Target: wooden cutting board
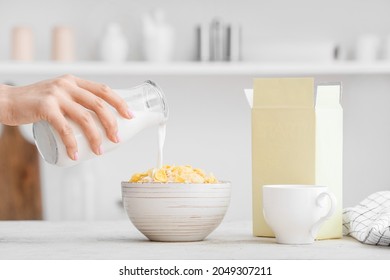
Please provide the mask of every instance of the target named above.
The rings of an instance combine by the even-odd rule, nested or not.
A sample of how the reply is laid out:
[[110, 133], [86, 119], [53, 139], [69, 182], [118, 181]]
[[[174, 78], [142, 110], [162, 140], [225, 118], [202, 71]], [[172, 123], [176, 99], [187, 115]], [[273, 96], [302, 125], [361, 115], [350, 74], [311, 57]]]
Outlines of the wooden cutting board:
[[40, 182], [39, 163], [38, 152], [35, 146], [26, 140], [21, 134], [18, 127], [7, 126], [3, 125], [2, 131], [0, 135], [0, 220], [37, 220], [42, 219], [42, 203]]

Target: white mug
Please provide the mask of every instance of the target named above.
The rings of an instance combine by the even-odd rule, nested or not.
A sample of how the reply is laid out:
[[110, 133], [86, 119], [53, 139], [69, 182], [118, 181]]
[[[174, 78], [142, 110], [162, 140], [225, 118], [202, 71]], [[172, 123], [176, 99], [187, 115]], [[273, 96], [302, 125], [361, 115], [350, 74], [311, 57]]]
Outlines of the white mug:
[[334, 214], [336, 206], [336, 200], [334, 195], [328, 192], [328, 188], [324, 186], [310, 185], [263, 185], [263, 213], [266, 221], [274, 233], [276, 238], [276, 243], [287, 244], [309, 244], [313, 243], [317, 235], [319, 229], [323, 222]]

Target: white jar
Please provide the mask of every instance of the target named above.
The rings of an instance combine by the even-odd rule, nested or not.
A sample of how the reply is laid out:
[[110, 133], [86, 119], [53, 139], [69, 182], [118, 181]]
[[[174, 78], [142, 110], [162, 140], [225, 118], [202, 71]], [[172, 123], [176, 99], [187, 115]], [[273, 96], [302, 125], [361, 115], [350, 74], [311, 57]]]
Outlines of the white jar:
[[101, 60], [108, 62], [122, 62], [126, 61], [128, 54], [129, 49], [127, 40], [122, 30], [121, 26], [117, 23], [110, 23], [107, 27], [104, 35], [100, 44], [100, 48], [99, 52]]
[[150, 13], [144, 15], [143, 19], [142, 34], [142, 46], [143, 56], [146, 61], [157, 62], [168, 62], [173, 59], [174, 51], [174, 42], [175, 36], [173, 28], [166, 21], [164, 12], [161, 10], [155, 10]]
[[374, 34], [365, 34], [358, 37], [356, 48], [356, 60], [363, 62], [374, 62], [378, 60], [381, 42], [379, 37]]

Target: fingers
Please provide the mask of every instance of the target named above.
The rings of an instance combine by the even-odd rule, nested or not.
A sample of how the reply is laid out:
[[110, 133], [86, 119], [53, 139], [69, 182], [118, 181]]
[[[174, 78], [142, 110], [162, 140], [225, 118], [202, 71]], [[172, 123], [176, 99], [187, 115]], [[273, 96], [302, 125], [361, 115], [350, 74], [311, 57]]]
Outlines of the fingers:
[[47, 117], [43, 118], [49, 122], [58, 133], [67, 151], [68, 156], [73, 160], [78, 160], [78, 150], [76, 138], [69, 122], [67, 118], [72, 120], [80, 127], [88, 141], [91, 149], [97, 156], [103, 154], [103, 150], [101, 144], [102, 138], [96, 123], [91, 112], [81, 105], [65, 98], [61, 98], [58, 104], [59, 109], [55, 109], [55, 106], [51, 106], [51, 110], [47, 110]]
[[93, 117], [93, 114], [87, 110], [81, 105], [74, 102], [69, 102], [65, 101], [62, 107], [64, 114], [78, 124], [82, 130], [90, 145], [91, 150], [97, 155], [103, 154], [103, 150], [101, 145], [102, 141], [102, 138], [98, 128], [96, 122]]
[[60, 111], [59, 110], [56, 112], [54, 112], [47, 117], [47, 120], [58, 133], [59, 133], [60, 137], [66, 148], [68, 156], [73, 160], [77, 161], [78, 159], [78, 153], [77, 142], [74, 135], [73, 131], [69, 123]]
[[109, 87], [107, 85], [94, 82], [74, 77], [76, 84], [80, 87], [91, 92], [105, 101], [115, 108], [122, 116], [126, 118], [131, 119], [133, 116], [132, 112], [130, 112], [127, 104], [123, 98], [122, 98]]
[[102, 137], [98, 127], [100, 121], [106, 133], [107, 138], [116, 143], [119, 142], [117, 122], [113, 113], [106, 103], [110, 104], [124, 117], [129, 119], [133, 117], [124, 99], [122, 98], [107, 86], [75, 77], [71, 75], [66, 75], [55, 79], [53, 84], [54, 86], [53, 92], [58, 92], [52, 96], [59, 109], [53, 109], [53, 106], [47, 106], [51, 109], [43, 110], [45, 112], [50, 111], [47, 115], [47, 119], [58, 132], [66, 148], [69, 157], [76, 161], [78, 157], [77, 142], [71, 127], [66, 117], [74, 121], [82, 130], [89, 143], [91, 149], [97, 156], [103, 153], [102, 144]]
[[81, 88], [75, 89], [75, 90], [73, 99], [78, 103], [88, 109], [95, 112], [99, 119], [106, 132], [106, 135], [112, 142], [117, 143], [119, 142], [117, 122], [115, 117], [112, 112], [101, 98], [96, 96], [92, 94], [88, 91]]

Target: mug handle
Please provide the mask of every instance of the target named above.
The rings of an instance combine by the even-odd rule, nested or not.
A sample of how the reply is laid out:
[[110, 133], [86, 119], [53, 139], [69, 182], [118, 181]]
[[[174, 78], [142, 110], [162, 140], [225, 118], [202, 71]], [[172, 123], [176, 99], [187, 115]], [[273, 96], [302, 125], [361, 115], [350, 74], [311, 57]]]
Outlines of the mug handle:
[[324, 192], [320, 194], [319, 194], [316, 200], [317, 207], [318, 206], [322, 206], [320, 201], [325, 197], [328, 197], [330, 202], [331, 203], [330, 208], [327, 214], [319, 219], [312, 227], [310, 233], [311, 231], [311, 234], [314, 239], [316, 238], [316, 234], [318, 230], [318, 229], [323, 222], [329, 218], [335, 213], [336, 207], [336, 199], [334, 195], [332, 193], [328, 192]]

